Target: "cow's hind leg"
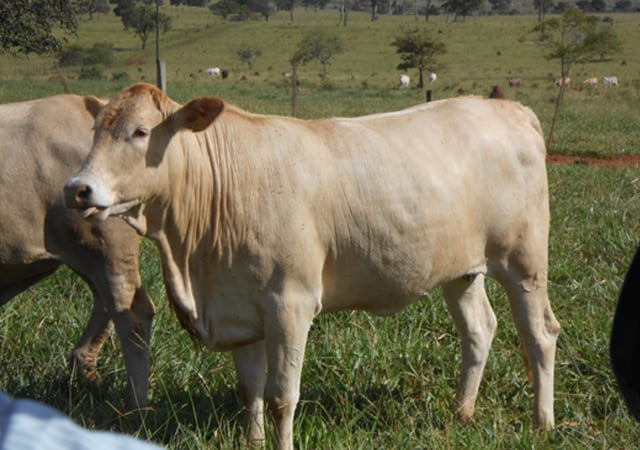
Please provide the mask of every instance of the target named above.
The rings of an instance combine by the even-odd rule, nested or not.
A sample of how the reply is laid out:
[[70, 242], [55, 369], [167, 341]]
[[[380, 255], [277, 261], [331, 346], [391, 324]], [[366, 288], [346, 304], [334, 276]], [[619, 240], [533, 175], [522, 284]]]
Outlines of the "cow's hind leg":
[[497, 325], [496, 317], [487, 298], [484, 286], [484, 275], [476, 274], [460, 278], [443, 285], [443, 293], [449, 310], [461, 336], [462, 360], [461, 376], [456, 396], [456, 403], [457, 411], [462, 421], [470, 419], [473, 414], [480, 383]]
[[97, 359], [102, 346], [109, 335], [113, 325], [102, 303], [94, 292], [94, 300], [91, 315], [80, 339], [73, 350], [71, 359], [74, 373], [81, 375], [90, 382], [99, 383], [100, 379], [99, 373], [97, 369]]
[[553, 313], [548, 299], [546, 272], [541, 271], [532, 276], [518, 278], [508, 275], [505, 280], [499, 280], [506, 290], [509, 298], [516, 327], [523, 341], [526, 359], [533, 376], [535, 398], [533, 422], [535, 426], [548, 429], [554, 426], [553, 402], [554, 390], [554, 371], [556, 344], [560, 331], [560, 326]]
[[[148, 388], [150, 368], [149, 356], [152, 322], [155, 312], [155, 306], [143, 287], [137, 286], [133, 296], [133, 300], [128, 308], [112, 300], [111, 305], [116, 305], [116, 310], [111, 313], [121, 344], [125, 360], [128, 378], [126, 397], [127, 408], [134, 409], [146, 406], [148, 397]], [[121, 301], [128, 296], [120, 296]]]
[[263, 446], [265, 437], [264, 430], [264, 399], [267, 367], [264, 340], [233, 349], [233, 355], [238, 381], [238, 387], [245, 411], [246, 419], [245, 432], [249, 446]]

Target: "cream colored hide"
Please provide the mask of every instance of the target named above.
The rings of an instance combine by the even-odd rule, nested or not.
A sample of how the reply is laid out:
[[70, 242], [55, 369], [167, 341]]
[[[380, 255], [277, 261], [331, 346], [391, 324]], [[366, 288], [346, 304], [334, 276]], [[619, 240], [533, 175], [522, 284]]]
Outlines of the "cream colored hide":
[[64, 263], [82, 277], [89, 285], [94, 297], [93, 309], [88, 324], [72, 354], [77, 371], [92, 381], [98, 381], [97, 362], [98, 354], [114, 323], [122, 345], [128, 375], [127, 400], [130, 407], [146, 404], [149, 367], [148, 351], [151, 323], [154, 311], [153, 303], [142, 286], [138, 268], [139, 236], [122, 220], [113, 218], [101, 223], [88, 223], [76, 212], [65, 209], [62, 188], [67, 178], [79, 169], [91, 146], [95, 116], [106, 102], [90, 96], [61, 95], [27, 102], [0, 105], [0, 260], [0, 306], [32, 285], [56, 271]]
[[472, 416], [479, 385], [496, 326], [496, 318], [485, 293], [484, 275], [494, 277], [505, 288], [531, 366], [535, 391], [534, 422], [543, 428], [553, 428], [553, 378], [556, 341], [560, 328], [552, 312], [547, 295], [547, 255], [549, 213], [544, 140], [538, 120], [530, 110], [514, 102], [465, 97], [420, 105], [403, 111], [361, 117], [306, 121], [283, 117], [249, 114], [213, 97], [199, 98], [182, 107], [151, 85], [138, 84], [122, 92], [97, 118], [95, 144], [83, 167], [65, 186], [67, 205], [97, 219], [122, 214], [133, 227], [156, 241], [162, 255], [169, 294], [182, 323], [213, 350], [233, 350], [241, 395], [249, 414], [248, 439], [263, 440], [263, 403], [274, 421], [280, 448], [293, 448], [292, 428], [308, 331], [315, 316], [324, 311], [360, 309], [386, 315], [394, 313], [441, 285], [446, 301], [461, 335], [462, 375], [455, 400], [462, 420]]

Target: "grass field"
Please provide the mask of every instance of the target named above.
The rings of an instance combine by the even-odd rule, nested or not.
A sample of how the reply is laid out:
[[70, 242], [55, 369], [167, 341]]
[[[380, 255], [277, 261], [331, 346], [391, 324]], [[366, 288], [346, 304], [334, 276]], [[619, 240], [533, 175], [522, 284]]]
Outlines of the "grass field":
[[[311, 332], [303, 374], [302, 395], [295, 425], [296, 445], [306, 449], [398, 449], [447, 448], [626, 449], [638, 447], [638, 426], [626, 412], [609, 366], [607, 347], [615, 303], [623, 277], [640, 235], [640, 167], [619, 169], [551, 165], [549, 171], [552, 218], [550, 249], [550, 294], [556, 315], [562, 326], [556, 365], [556, 430], [549, 432], [531, 431], [532, 387], [526, 380], [507, 300], [495, 283], [489, 283], [489, 294], [500, 324], [478, 399], [475, 423], [459, 426], [452, 409], [460, 362], [459, 339], [438, 291], [390, 319], [349, 312], [319, 316]], [[154, 248], [145, 242], [141, 266], [145, 285], [156, 301], [159, 313], [153, 330], [150, 409], [144, 416], [121, 414], [125, 381], [124, 362], [115, 336], [104, 348], [100, 363], [104, 383], [99, 390], [69, 378], [68, 356], [88, 317], [92, 298], [85, 285], [65, 268], [0, 309], [0, 390], [50, 403], [89, 428], [123, 430], [174, 449], [237, 448], [242, 446], [240, 409], [231, 359], [227, 355], [197, 350], [179, 326], [167, 304]], [[254, 112], [290, 114], [290, 91], [281, 75], [297, 41], [313, 26], [329, 26], [344, 38], [347, 50], [329, 67], [329, 84], [319, 78], [320, 67], [310, 62], [302, 72], [299, 115], [308, 118], [391, 110], [424, 101], [424, 90], [397, 88], [397, 57], [389, 43], [400, 29], [416, 25], [412, 17], [382, 17], [375, 25], [364, 14], [354, 14], [349, 28], [337, 27], [337, 11], [314, 13], [299, 10], [293, 24], [281, 13], [268, 22], [223, 23], [213, 16], [190, 8], [166, 8], [174, 17], [174, 28], [162, 41], [169, 77], [168, 93], [182, 103], [197, 95], [217, 95]], [[459, 87], [484, 96], [510, 73], [524, 79], [524, 87], [506, 93], [533, 108], [547, 128], [551, 117], [555, 90], [549, 79], [559, 71], [526, 36], [535, 23], [533, 17], [470, 17], [466, 24], [452, 24], [437, 16], [428, 26], [439, 32], [448, 48], [434, 90], [437, 98], [454, 97]], [[607, 90], [601, 85], [591, 91], [575, 84], [566, 99], [554, 151], [579, 155], [640, 154], [640, 66], [633, 52], [640, 36], [639, 15], [612, 15], [626, 51], [608, 62], [575, 66], [571, 78], [616, 74], [621, 80], [620, 88]], [[111, 41], [119, 49], [116, 62], [105, 73], [128, 71], [132, 82], [143, 77], [154, 82], [154, 52], [140, 52], [136, 38], [124, 32], [113, 16], [82, 23], [78, 39], [83, 45]], [[52, 59], [14, 60], [5, 55], [0, 56], [0, 102], [15, 101], [63, 92], [60, 84], [52, 80]], [[257, 63], [258, 75], [248, 72], [232, 53], [242, 41], [261, 43], [264, 53]], [[74, 92], [111, 96], [129, 83], [121, 81], [69, 81]], [[228, 80], [208, 79], [197, 70], [209, 66], [227, 67], [232, 73]]]

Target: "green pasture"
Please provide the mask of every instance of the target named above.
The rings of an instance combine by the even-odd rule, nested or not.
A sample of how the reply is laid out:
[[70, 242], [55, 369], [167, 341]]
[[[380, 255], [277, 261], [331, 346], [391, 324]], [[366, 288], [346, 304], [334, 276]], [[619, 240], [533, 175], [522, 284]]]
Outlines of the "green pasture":
[[[332, 57], [326, 81], [320, 78], [321, 66], [314, 60], [301, 68], [298, 116], [308, 118], [342, 115], [347, 116], [400, 109], [426, 100], [425, 89], [431, 89], [435, 99], [457, 96], [460, 88], [466, 93], [487, 96], [494, 84], [502, 85], [508, 98], [515, 99], [529, 106], [539, 115], [545, 129], [549, 130], [557, 89], [551, 81], [560, 75], [559, 61], [545, 59], [547, 51], [536, 45], [533, 30], [537, 16], [498, 16], [468, 17], [465, 23], [453, 23], [444, 16], [432, 16], [429, 22], [409, 16], [381, 16], [377, 22], [371, 22], [369, 14], [352, 12], [348, 27], [341, 26], [336, 9], [314, 12], [298, 8], [291, 23], [288, 13], [275, 14], [269, 21], [251, 20], [245, 23], [224, 22], [204, 8], [165, 7], [164, 11], [173, 16], [173, 29], [161, 37], [161, 56], [166, 63], [169, 95], [183, 103], [198, 95], [216, 95], [253, 112], [290, 115], [291, 111], [291, 88], [283, 73], [291, 70], [289, 61], [303, 36], [323, 26], [340, 37], [345, 51]], [[636, 51], [640, 40], [640, 14], [601, 14], [599, 18], [612, 21], [625, 49], [608, 60], [574, 65], [570, 74], [573, 84], [566, 97], [552, 152], [593, 156], [640, 152], [640, 107], [640, 62]], [[133, 82], [143, 80], [156, 83], [155, 42], [150, 40], [145, 51], [141, 51], [141, 41], [132, 33], [124, 30], [118, 17], [109, 15], [81, 21], [77, 37], [68, 41], [88, 48], [97, 43], [111, 44], [116, 49], [114, 63], [101, 69], [107, 81], [77, 80], [80, 67], [63, 68], [71, 90], [78, 93], [112, 96]], [[398, 80], [400, 58], [390, 44], [396, 35], [414, 27], [428, 28], [447, 46], [448, 53], [439, 58], [438, 81], [424, 89], [416, 89], [418, 71], [411, 69], [412, 89], [400, 90]], [[16, 101], [63, 92], [51, 57], [15, 58], [0, 54], [0, 102]], [[251, 72], [235, 53], [244, 44], [258, 47], [263, 51]], [[618, 89], [606, 89], [601, 82], [591, 90], [581, 83], [585, 77], [616, 75], [622, 84]], [[228, 80], [214, 79], [198, 71], [212, 65], [231, 71]], [[519, 89], [507, 87], [507, 76], [523, 79], [523, 86]], [[121, 81], [108, 81], [124, 72], [129, 79]]]
[[[558, 347], [556, 370], [556, 429], [547, 433], [531, 430], [532, 387], [526, 378], [507, 301], [497, 284], [488, 281], [488, 292], [500, 323], [479, 396], [474, 424], [459, 425], [452, 409], [460, 362], [459, 340], [439, 291], [385, 320], [359, 311], [319, 316], [309, 339], [295, 430], [297, 447], [307, 449], [586, 449], [637, 449], [640, 428], [627, 413], [610, 370], [607, 348], [614, 308], [622, 280], [640, 236], [640, 167], [621, 169], [599, 168], [577, 165], [548, 167], [552, 214], [549, 277], [553, 309], [563, 328]], [[290, 114], [290, 88], [281, 73], [290, 70], [288, 60], [302, 36], [315, 27], [330, 27], [345, 40], [345, 52], [334, 57], [326, 80], [320, 79], [320, 65], [312, 62], [302, 68], [298, 115], [307, 118], [354, 115], [397, 109], [424, 101], [425, 90], [398, 88], [399, 60], [389, 43], [401, 30], [416, 26], [432, 28], [448, 47], [433, 88], [435, 98], [454, 97], [461, 86], [469, 94], [487, 95], [494, 83], [503, 85], [508, 96], [532, 107], [548, 130], [556, 91], [550, 80], [559, 74], [558, 63], [546, 60], [528, 32], [535, 24], [535, 16], [468, 18], [466, 23], [447, 23], [444, 17], [432, 17], [428, 24], [413, 18], [384, 16], [372, 24], [367, 13], [353, 13], [346, 29], [338, 24], [338, 11], [307, 12], [298, 8], [293, 24], [286, 13], [277, 14], [268, 22], [224, 23], [203, 9], [165, 7], [173, 17], [173, 30], [162, 38], [163, 59], [167, 62], [168, 93], [181, 103], [200, 95], [216, 95], [244, 108], [261, 113]], [[115, 335], [105, 346], [99, 365], [103, 379], [100, 389], [70, 378], [67, 359], [89, 316], [92, 296], [84, 283], [65, 268], [0, 309], [0, 389], [56, 406], [87, 428], [125, 431], [174, 449], [230, 449], [243, 447], [239, 396], [230, 355], [198, 350], [181, 329], [167, 304], [154, 247], [145, 241], [140, 265], [145, 284], [159, 309], [153, 330], [150, 405], [146, 414], [123, 414], [125, 375], [122, 354]], [[626, 49], [609, 61], [576, 65], [571, 74], [574, 84], [566, 95], [553, 152], [606, 157], [622, 154], [640, 154], [640, 67], [636, 43], [640, 41], [640, 15], [610, 15]], [[109, 96], [141, 78], [155, 82], [154, 47], [142, 52], [136, 37], [124, 31], [117, 17], [109, 16], [82, 22], [77, 39], [84, 46], [106, 41], [118, 49], [114, 65], [102, 69], [106, 75], [127, 71], [130, 81], [78, 81], [78, 68], [64, 69], [73, 92]], [[63, 92], [50, 58], [17, 59], [0, 54], [0, 102], [19, 101]], [[251, 74], [233, 53], [242, 42], [260, 45], [264, 51]], [[618, 89], [582, 88], [582, 77], [616, 74], [622, 83]], [[197, 70], [214, 65], [231, 71], [228, 80], [211, 79]], [[523, 87], [507, 89], [505, 77], [522, 77]], [[409, 72], [414, 85], [418, 73]]]

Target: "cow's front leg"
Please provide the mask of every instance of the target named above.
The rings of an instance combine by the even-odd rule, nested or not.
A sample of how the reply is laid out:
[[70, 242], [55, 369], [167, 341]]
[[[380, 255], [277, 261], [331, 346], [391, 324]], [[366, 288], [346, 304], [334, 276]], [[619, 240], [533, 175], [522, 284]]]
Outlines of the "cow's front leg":
[[458, 389], [456, 395], [456, 405], [459, 416], [462, 421], [466, 421], [472, 417], [481, 380], [497, 325], [496, 317], [487, 298], [484, 286], [484, 277], [481, 273], [452, 281], [443, 286], [443, 293], [449, 310], [461, 336], [462, 360], [461, 374]]
[[305, 301], [277, 301], [277, 305], [272, 313], [265, 316], [265, 338], [268, 366], [266, 393], [267, 410], [275, 426], [276, 437], [279, 444], [279, 449], [293, 450], [293, 422], [295, 410], [299, 397], [301, 375], [308, 332], [315, 314], [313, 308], [305, 307]]
[[246, 419], [245, 431], [249, 447], [263, 445], [265, 437], [264, 430], [264, 401], [267, 367], [264, 340], [240, 347], [233, 350], [233, 357], [237, 375], [239, 392], [245, 409]]

